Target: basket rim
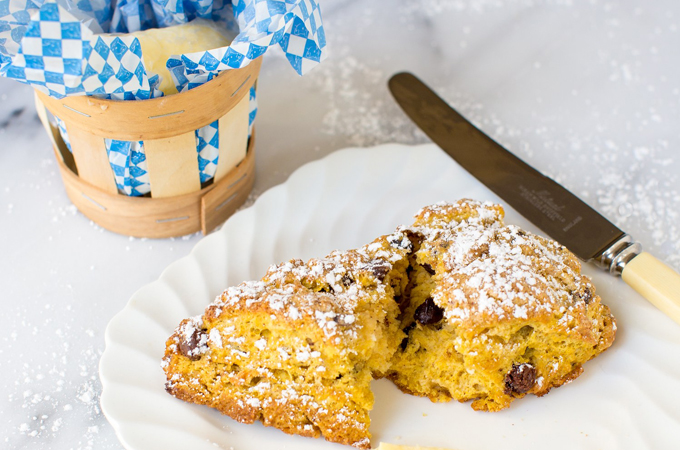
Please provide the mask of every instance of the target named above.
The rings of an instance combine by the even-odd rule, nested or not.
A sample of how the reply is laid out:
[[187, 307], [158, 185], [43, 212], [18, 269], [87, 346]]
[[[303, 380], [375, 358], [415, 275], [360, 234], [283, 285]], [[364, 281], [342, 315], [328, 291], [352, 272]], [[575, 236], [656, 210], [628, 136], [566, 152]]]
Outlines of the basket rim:
[[37, 97], [52, 114], [66, 123], [83, 129], [94, 135], [106, 138], [125, 140], [138, 140], [161, 139], [195, 130], [207, 125], [224, 116], [246, 96], [257, 80], [262, 60], [261, 56], [243, 68], [224, 71], [211, 81], [188, 91], [152, 99], [140, 100], [120, 100], [102, 99], [91, 96], [75, 96], [58, 99], [36, 90]]
[[[55, 149], [58, 168], [67, 194], [72, 203], [88, 218], [104, 228], [120, 234], [139, 237], [164, 238], [183, 235], [200, 231], [206, 234], [223, 222], [246, 200], [253, 186], [255, 175], [255, 134], [253, 133], [248, 143], [248, 150], [244, 159], [222, 178], [196, 191], [171, 197], [141, 197], [129, 196], [119, 193], [110, 193], [82, 179], [60, 159], [58, 149]], [[229, 201], [229, 206], [221, 207]]]

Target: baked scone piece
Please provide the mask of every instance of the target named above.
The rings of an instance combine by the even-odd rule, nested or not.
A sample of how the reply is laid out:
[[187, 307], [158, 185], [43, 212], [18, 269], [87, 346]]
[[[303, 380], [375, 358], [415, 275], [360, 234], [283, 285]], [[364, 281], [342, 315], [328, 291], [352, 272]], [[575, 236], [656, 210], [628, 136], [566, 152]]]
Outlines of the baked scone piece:
[[472, 409], [494, 411], [508, 407], [512, 401], [529, 393], [539, 396], [578, 377], [584, 363], [608, 348], [613, 342], [616, 326], [608, 307], [602, 304], [590, 279], [580, 274], [580, 264], [576, 257], [560, 244], [503, 223], [504, 212], [502, 206], [466, 200], [452, 204], [438, 204], [424, 208], [417, 215], [410, 232], [416, 247], [411, 259], [410, 280], [403, 302], [405, 306], [402, 329], [407, 334], [393, 358], [388, 377], [405, 392], [428, 397], [433, 401], [472, 400]]
[[313, 259], [306, 263], [296, 260], [271, 267], [261, 281], [245, 283], [228, 289], [207, 308], [203, 316], [184, 320], [166, 343], [166, 351], [162, 365], [167, 375], [166, 391], [180, 399], [212, 407], [240, 422], [251, 423], [257, 420], [291, 434], [313, 437], [323, 436], [327, 440], [364, 449], [370, 449], [369, 413], [374, 401], [370, 386], [371, 378], [384, 376], [389, 368], [390, 360], [403, 338], [398, 317], [401, 311], [393, 298], [400, 296], [407, 283], [408, 254], [414, 249], [405, 234], [399, 232], [379, 238], [360, 249], [333, 253], [322, 259]]

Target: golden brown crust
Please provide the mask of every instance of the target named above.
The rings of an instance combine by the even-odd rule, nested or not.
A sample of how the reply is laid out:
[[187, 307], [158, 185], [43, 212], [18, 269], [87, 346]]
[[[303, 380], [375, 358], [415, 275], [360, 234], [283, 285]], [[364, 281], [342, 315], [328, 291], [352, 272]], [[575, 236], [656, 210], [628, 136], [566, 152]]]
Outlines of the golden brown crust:
[[[462, 401], [473, 400], [473, 409], [495, 411], [508, 407], [512, 401], [529, 393], [541, 395], [577, 377], [582, 371], [581, 365], [609, 347], [615, 336], [615, 324], [608, 307], [602, 304], [590, 280], [580, 273], [580, 263], [566, 248], [555, 242], [503, 223], [503, 209], [498, 205], [462, 200], [454, 204], [444, 203], [423, 208], [417, 215], [410, 232], [421, 235], [413, 263], [416, 280], [403, 324], [410, 337], [393, 358], [390, 378], [404, 391], [442, 401], [452, 398]], [[430, 324], [418, 323], [418, 311], [438, 309], [443, 320]]]
[[372, 373], [383, 373], [389, 368], [389, 360], [401, 338], [398, 319], [399, 309], [394, 300], [404, 285], [408, 254], [412, 249], [410, 242], [402, 232], [381, 237], [361, 248], [344, 252], [333, 252], [325, 258], [307, 261], [293, 260], [270, 268], [261, 281], [247, 282], [226, 290], [206, 311], [203, 316], [184, 320], [167, 342], [163, 365], [166, 372], [168, 392], [180, 399], [212, 407], [240, 422], [251, 423], [257, 420], [291, 434], [314, 437], [322, 436], [327, 440], [364, 449], [370, 449], [369, 412], [373, 402], [370, 384]]
[[580, 376], [583, 364], [611, 346], [617, 329], [608, 307], [602, 304], [590, 280], [580, 273], [580, 263], [566, 248], [552, 241], [503, 224], [503, 209], [499, 205], [465, 200], [422, 208], [412, 225], [355, 250], [331, 253], [323, 259], [294, 260], [271, 267], [261, 280], [229, 288], [199, 317], [184, 320], [167, 342], [164, 360], [168, 392], [182, 400], [210, 406], [243, 423], [259, 421], [292, 434], [319, 438], [364, 449], [370, 449], [369, 414], [373, 401], [369, 383], [373, 377], [388, 377], [404, 392], [442, 402], [451, 400], [470, 401], [474, 410], [497, 411], [528, 394], [539, 396]]

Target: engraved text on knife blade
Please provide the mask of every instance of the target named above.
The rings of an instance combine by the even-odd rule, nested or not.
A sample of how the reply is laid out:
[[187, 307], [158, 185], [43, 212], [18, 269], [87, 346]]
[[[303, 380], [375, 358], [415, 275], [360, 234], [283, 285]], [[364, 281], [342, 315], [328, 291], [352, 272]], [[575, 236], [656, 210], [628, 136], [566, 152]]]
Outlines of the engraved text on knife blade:
[[563, 227], [563, 231], [567, 231], [582, 220], [582, 216], [578, 216], [567, 223], [567, 219], [561, 214], [565, 207], [554, 202], [554, 201], [550, 194], [547, 190], [542, 190], [538, 191], [527, 187], [523, 185], [519, 185], [520, 195], [553, 222], [557, 221], [561, 223], [566, 223], [565, 227]]

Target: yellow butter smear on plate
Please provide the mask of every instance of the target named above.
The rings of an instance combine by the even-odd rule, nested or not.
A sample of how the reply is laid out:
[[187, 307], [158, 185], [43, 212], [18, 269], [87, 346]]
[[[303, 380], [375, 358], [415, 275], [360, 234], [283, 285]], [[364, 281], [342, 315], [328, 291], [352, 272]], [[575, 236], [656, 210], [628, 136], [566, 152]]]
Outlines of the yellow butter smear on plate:
[[215, 23], [207, 20], [197, 19], [188, 23], [171, 27], [150, 29], [129, 34], [138, 38], [142, 49], [143, 61], [149, 75], [158, 74], [162, 78], [158, 87], [165, 95], [177, 94], [177, 90], [169, 72], [166, 67], [166, 62], [170, 56], [209, 50], [229, 45], [231, 41], [223, 34]]
[[376, 450], [453, 450], [451, 449], [446, 449], [438, 447], [432, 447], [410, 446], [405, 446], [381, 442], [379, 446]]

